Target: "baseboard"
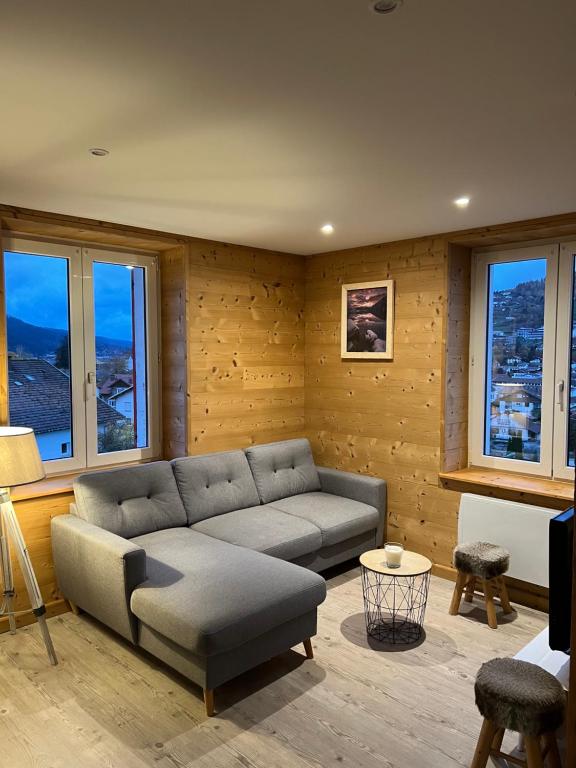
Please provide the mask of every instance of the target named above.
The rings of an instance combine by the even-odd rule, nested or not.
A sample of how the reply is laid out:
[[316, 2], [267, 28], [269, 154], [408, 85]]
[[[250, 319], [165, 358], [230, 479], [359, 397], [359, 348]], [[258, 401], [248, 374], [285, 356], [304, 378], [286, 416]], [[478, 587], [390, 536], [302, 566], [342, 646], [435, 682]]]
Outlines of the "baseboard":
[[[48, 618], [62, 614], [70, 610], [68, 603], [63, 598], [59, 598], [46, 604], [46, 614]], [[18, 628], [32, 624], [37, 620], [31, 610], [16, 616], [16, 622]], [[9, 631], [9, 625], [7, 617], [2, 617], [0, 620], [0, 634]]]
[[[549, 589], [511, 578], [506, 576], [506, 582], [511, 601], [516, 603], [548, 613], [549, 609], [548, 590]], [[452, 567], [436, 564], [432, 568], [433, 574], [442, 578], [455, 582], [456, 578], [456, 570]]]

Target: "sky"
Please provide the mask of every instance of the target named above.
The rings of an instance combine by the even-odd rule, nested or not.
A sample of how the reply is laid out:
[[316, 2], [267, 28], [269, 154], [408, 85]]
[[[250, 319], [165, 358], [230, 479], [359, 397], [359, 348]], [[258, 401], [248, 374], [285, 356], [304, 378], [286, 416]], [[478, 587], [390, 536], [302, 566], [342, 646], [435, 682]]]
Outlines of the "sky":
[[[6, 313], [30, 324], [59, 329], [68, 330], [68, 303], [67, 260], [59, 257], [38, 256], [21, 253], [5, 252]], [[131, 272], [122, 265], [101, 263], [94, 263], [94, 272], [96, 335], [130, 341], [132, 336], [131, 301]]]
[[546, 277], [546, 259], [531, 259], [529, 260], [519, 261], [504, 263], [498, 263], [492, 266], [491, 273], [491, 284], [494, 290], [498, 291], [510, 289], [521, 283], [536, 280], [542, 279]]

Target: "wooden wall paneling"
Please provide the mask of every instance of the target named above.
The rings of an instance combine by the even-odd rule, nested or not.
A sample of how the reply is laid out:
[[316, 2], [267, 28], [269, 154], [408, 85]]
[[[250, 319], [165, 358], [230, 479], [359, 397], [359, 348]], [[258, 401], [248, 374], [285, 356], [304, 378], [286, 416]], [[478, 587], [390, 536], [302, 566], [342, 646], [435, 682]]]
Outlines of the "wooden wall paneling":
[[449, 243], [447, 247], [446, 260], [446, 301], [444, 307], [444, 384], [442, 414], [442, 449], [441, 466], [443, 471], [451, 471], [468, 467], [468, 399], [471, 279], [471, 253], [469, 248]]
[[72, 240], [110, 247], [124, 248], [157, 252], [163, 250], [172, 248], [187, 239], [181, 236], [168, 233], [84, 218], [34, 210], [5, 205], [0, 205], [0, 228], [11, 233], [60, 240]]
[[160, 270], [162, 400], [162, 422], [163, 456], [166, 460], [187, 455], [187, 421], [188, 413], [187, 390], [187, 303], [186, 299], [187, 279], [188, 245], [183, 245], [161, 253], [159, 258]]
[[[388, 538], [401, 540], [408, 547], [429, 556], [434, 561], [449, 565], [456, 536], [457, 506], [452, 499], [459, 495], [437, 487], [441, 456], [441, 413], [443, 405], [444, 345], [444, 307], [446, 299], [446, 243], [440, 238], [426, 238], [416, 241], [355, 249], [312, 257], [307, 264], [306, 326], [306, 427], [318, 463], [382, 477], [388, 484]], [[354, 361], [340, 359], [340, 288], [343, 283], [385, 279], [396, 280], [394, 361]]]
[[187, 341], [188, 405], [188, 450], [190, 454], [244, 447], [250, 444], [302, 436], [304, 432], [304, 258], [238, 246], [196, 242], [189, 245], [187, 269]]
[[[40, 498], [18, 500], [16, 491], [14, 506], [23, 534], [44, 601], [49, 615], [54, 615], [67, 611], [68, 607], [58, 592], [52, 555], [50, 525], [51, 517], [68, 513], [70, 504], [73, 500], [73, 492], [53, 494]], [[13, 566], [16, 597], [15, 606], [16, 611], [29, 611], [30, 604], [24, 581], [14, 551], [11, 556]], [[32, 613], [27, 612], [18, 617], [18, 625], [33, 623], [35, 619]], [[3, 618], [0, 622], [0, 632], [9, 630], [7, 619]]]

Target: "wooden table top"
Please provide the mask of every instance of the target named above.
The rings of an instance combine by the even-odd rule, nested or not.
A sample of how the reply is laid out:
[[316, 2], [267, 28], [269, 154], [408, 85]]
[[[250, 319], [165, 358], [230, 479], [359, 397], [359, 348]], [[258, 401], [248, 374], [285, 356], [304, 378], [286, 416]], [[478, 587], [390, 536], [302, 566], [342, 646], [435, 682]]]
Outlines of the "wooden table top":
[[405, 550], [403, 553], [402, 560], [400, 567], [394, 568], [387, 567], [385, 550], [383, 548], [373, 550], [363, 553], [360, 557], [360, 561], [361, 565], [372, 571], [392, 576], [416, 576], [428, 572], [432, 567], [432, 562], [427, 558], [417, 553]]

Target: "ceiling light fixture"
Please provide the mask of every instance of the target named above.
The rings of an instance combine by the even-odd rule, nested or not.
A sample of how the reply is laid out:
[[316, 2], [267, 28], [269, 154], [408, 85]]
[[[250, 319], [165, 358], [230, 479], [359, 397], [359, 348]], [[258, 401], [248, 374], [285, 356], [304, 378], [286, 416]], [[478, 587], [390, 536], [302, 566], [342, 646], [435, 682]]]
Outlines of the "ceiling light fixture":
[[470, 202], [470, 198], [466, 196], [462, 196], [454, 200], [454, 203], [458, 208], [463, 209], [467, 208]]
[[375, 13], [380, 14], [387, 14], [391, 13], [399, 8], [403, 4], [403, 0], [378, 0], [372, 3], [372, 9]]
[[329, 235], [333, 234], [334, 230], [334, 226], [332, 224], [328, 223], [321, 227], [321, 232], [325, 235]]
[[92, 148], [88, 151], [92, 156], [99, 157], [105, 157], [109, 155], [111, 153], [107, 150], [102, 148]]

